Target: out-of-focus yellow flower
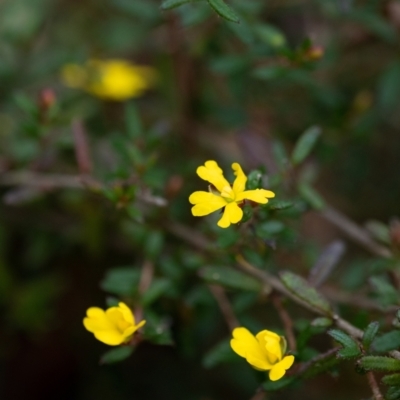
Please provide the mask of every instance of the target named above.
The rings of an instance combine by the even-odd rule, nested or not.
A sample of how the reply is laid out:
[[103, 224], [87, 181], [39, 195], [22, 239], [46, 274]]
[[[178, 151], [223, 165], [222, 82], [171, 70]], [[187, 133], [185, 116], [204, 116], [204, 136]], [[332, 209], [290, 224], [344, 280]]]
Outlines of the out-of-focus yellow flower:
[[118, 59], [104, 60], [98, 60], [94, 59], [88, 61], [85, 65], [71, 64], [66, 64], [61, 71], [61, 77], [65, 85], [74, 88], [80, 88], [100, 98], [118, 101], [123, 101], [135, 97], [141, 96], [143, 92], [153, 86], [156, 80], [156, 73], [153, 68], [144, 66], [138, 66], [127, 61]]
[[294, 355], [284, 356], [286, 349], [286, 341], [284, 337], [280, 336], [273, 332], [266, 330], [261, 331], [255, 336], [250, 333], [245, 327], [234, 328], [232, 333], [233, 337], [230, 342], [231, 347], [237, 354], [245, 359], [254, 369], [269, 371], [269, 376], [270, 380], [275, 381], [281, 379], [292, 365], [294, 361]]
[[135, 319], [130, 309], [122, 301], [117, 306], [109, 308], [105, 311], [97, 307], [92, 307], [87, 310], [87, 316], [83, 320], [84, 327], [90, 332], [92, 332], [98, 340], [108, 345], [115, 346], [129, 341], [134, 332], [143, 326], [147, 322], [143, 320], [135, 326]]
[[246, 199], [257, 203], [264, 204], [268, 203], [268, 198], [272, 198], [276, 195], [271, 191], [263, 189], [245, 190], [247, 178], [238, 163], [233, 163], [232, 166], [236, 178], [232, 186], [228, 182], [224, 177], [222, 170], [215, 161], [205, 161], [205, 165], [198, 167], [196, 172], [200, 178], [209, 182], [214, 186], [216, 190], [210, 187], [210, 192], [201, 191], [197, 191], [191, 194], [189, 198], [189, 202], [194, 205], [191, 211], [194, 216], [204, 216], [220, 209], [224, 208], [223, 216], [216, 224], [222, 228], [227, 228], [231, 224], [239, 222], [243, 216], [243, 212], [239, 205], [243, 203]]

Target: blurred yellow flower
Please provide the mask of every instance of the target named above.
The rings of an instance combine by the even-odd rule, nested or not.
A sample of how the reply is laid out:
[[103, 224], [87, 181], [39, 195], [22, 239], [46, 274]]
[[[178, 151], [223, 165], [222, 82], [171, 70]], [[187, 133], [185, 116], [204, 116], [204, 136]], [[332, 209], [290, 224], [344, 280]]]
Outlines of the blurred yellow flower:
[[156, 73], [153, 68], [144, 66], [138, 66], [127, 61], [118, 59], [104, 60], [98, 60], [94, 59], [88, 61], [85, 65], [71, 64], [66, 64], [61, 71], [61, 77], [65, 85], [70, 87], [82, 89], [95, 96], [105, 99], [120, 101], [124, 101], [130, 98], [142, 96], [143, 92], [154, 85], [156, 78]]
[[189, 198], [189, 202], [194, 205], [191, 210], [194, 216], [204, 216], [220, 209], [224, 208], [223, 216], [216, 224], [222, 228], [226, 228], [235, 223], [239, 222], [243, 216], [243, 212], [238, 204], [242, 204], [246, 199], [262, 204], [267, 204], [268, 198], [272, 198], [276, 195], [271, 191], [263, 189], [245, 190], [247, 178], [238, 163], [233, 163], [232, 166], [236, 178], [232, 186], [228, 182], [223, 176], [223, 172], [215, 161], [205, 161], [205, 165], [198, 167], [196, 172], [200, 178], [211, 183], [216, 188], [210, 188], [210, 192], [201, 191], [197, 191], [191, 194]]
[[89, 331], [93, 333], [96, 339], [108, 345], [115, 346], [129, 341], [134, 332], [143, 326], [147, 322], [143, 320], [135, 326], [135, 319], [130, 309], [122, 301], [117, 306], [109, 308], [105, 311], [97, 307], [92, 307], [87, 310], [87, 316], [83, 320], [84, 327]]
[[290, 355], [283, 357], [286, 351], [286, 341], [284, 337], [280, 336], [273, 332], [266, 330], [261, 331], [255, 336], [250, 333], [245, 327], [234, 328], [232, 333], [233, 337], [230, 342], [231, 347], [237, 354], [245, 359], [254, 369], [269, 371], [269, 376], [270, 380], [275, 381], [281, 379], [292, 365], [294, 361], [294, 356]]

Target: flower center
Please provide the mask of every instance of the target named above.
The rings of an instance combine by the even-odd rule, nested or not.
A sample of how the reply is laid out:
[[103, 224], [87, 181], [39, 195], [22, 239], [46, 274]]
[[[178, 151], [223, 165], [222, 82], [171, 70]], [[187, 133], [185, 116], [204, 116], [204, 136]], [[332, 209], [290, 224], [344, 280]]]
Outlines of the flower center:
[[221, 194], [221, 196], [229, 203], [235, 201], [235, 194], [231, 186], [226, 186], [222, 189]]
[[117, 324], [117, 329], [119, 330], [122, 335], [124, 332], [130, 325], [128, 322], [122, 319], [120, 319], [119, 321], [118, 319], [116, 326]]

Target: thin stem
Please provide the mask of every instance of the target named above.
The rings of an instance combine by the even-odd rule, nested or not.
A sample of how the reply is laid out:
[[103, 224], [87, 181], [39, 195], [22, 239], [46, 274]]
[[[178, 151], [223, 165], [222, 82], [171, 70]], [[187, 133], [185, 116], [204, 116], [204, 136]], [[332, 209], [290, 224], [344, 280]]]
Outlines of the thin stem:
[[381, 257], [390, 258], [392, 255], [391, 251], [387, 248], [379, 244], [373, 240], [367, 231], [355, 223], [346, 216], [338, 211], [330, 207], [329, 207], [321, 211], [321, 215], [327, 220], [340, 229], [349, 237], [353, 240], [358, 243], [362, 246], [367, 250], [373, 254]]
[[285, 331], [285, 335], [288, 341], [289, 349], [293, 352], [295, 352], [297, 348], [296, 338], [295, 337], [293, 327], [293, 322], [289, 314], [282, 304], [282, 296], [278, 294], [274, 293], [272, 296], [272, 301], [281, 319], [284, 326]]
[[231, 304], [224, 290], [221, 286], [213, 284], [208, 285], [211, 292], [216, 300], [224, 318], [230, 330], [233, 331], [236, 327], [240, 326], [239, 322], [234, 312]]
[[[1, 175], [0, 178], [0, 186], [18, 186], [38, 188], [45, 191], [59, 189], [86, 189], [95, 191], [99, 191], [105, 188], [112, 188], [118, 186], [122, 186], [133, 185], [132, 178], [124, 181], [114, 181], [107, 185], [100, 182], [91, 176], [87, 176], [60, 174], [43, 174], [31, 172], [9, 172]], [[146, 203], [161, 207], [167, 206], [167, 200], [161, 197], [152, 195], [149, 190], [138, 188], [135, 194], [137, 199]]]
[[86, 132], [83, 124], [81, 120], [77, 119], [72, 122], [71, 130], [73, 135], [76, 159], [80, 173], [85, 175], [92, 173], [92, 164], [87, 138]]
[[297, 370], [295, 375], [299, 376], [303, 374], [315, 364], [325, 360], [326, 359], [330, 357], [337, 352], [340, 348], [341, 347], [335, 347], [331, 349], [330, 349], [324, 353], [320, 354], [316, 356], [310, 360], [301, 364], [299, 368]]
[[368, 382], [371, 388], [375, 400], [384, 400], [384, 398], [380, 390], [375, 377], [372, 371], [368, 371], [366, 375], [367, 375]]
[[263, 391], [265, 390], [261, 388], [259, 389], [258, 389], [254, 396], [249, 400], [267, 400], [267, 396], [265, 391]]

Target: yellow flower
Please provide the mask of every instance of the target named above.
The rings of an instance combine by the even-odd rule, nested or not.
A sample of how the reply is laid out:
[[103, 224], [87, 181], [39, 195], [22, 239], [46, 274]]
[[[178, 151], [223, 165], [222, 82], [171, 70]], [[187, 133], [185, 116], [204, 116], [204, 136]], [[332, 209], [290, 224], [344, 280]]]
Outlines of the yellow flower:
[[232, 186], [228, 182], [223, 176], [223, 172], [215, 161], [205, 161], [205, 165], [198, 167], [196, 172], [200, 178], [209, 182], [213, 185], [218, 192], [212, 189], [210, 192], [201, 191], [197, 191], [191, 194], [188, 201], [195, 206], [191, 207], [193, 216], [204, 216], [224, 207], [223, 217], [216, 224], [222, 228], [228, 228], [230, 224], [239, 222], [243, 216], [243, 212], [238, 204], [242, 204], [245, 199], [266, 205], [268, 198], [272, 198], [276, 195], [271, 191], [263, 189], [245, 190], [247, 178], [238, 163], [233, 163], [232, 166], [236, 178]]
[[269, 376], [270, 380], [275, 381], [281, 379], [292, 365], [294, 361], [294, 355], [283, 356], [286, 350], [286, 342], [285, 338], [277, 335], [276, 333], [266, 330], [261, 331], [255, 336], [250, 333], [247, 329], [243, 327], [233, 329], [233, 338], [230, 342], [231, 347], [237, 354], [245, 359], [254, 369], [269, 371]]
[[118, 59], [104, 60], [98, 60], [94, 59], [88, 61], [84, 66], [73, 64], [67, 64], [62, 68], [61, 77], [65, 85], [74, 88], [80, 88], [98, 97], [118, 101], [123, 101], [135, 97], [141, 96], [145, 90], [153, 86], [156, 79], [156, 72], [152, 67], [137, 66], [127, 61]]
[[98, 340], [108, 345], [115, 346], [127, 342], [133, 334], [136, 331], [144, 325], [146, 321], [142, 320], [139, 324], [135, 325], [135, 319], [130, 309], [122, 301], [115, 307], [111, 307], [106, 310], [105, 311], [97, 307], [92, 307], [87, 310], [87, 317], [83, 319], [84, 326], [88, 331], [93, 333]]

